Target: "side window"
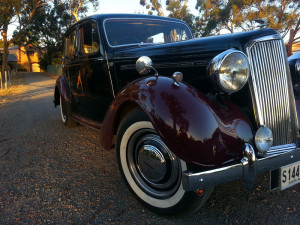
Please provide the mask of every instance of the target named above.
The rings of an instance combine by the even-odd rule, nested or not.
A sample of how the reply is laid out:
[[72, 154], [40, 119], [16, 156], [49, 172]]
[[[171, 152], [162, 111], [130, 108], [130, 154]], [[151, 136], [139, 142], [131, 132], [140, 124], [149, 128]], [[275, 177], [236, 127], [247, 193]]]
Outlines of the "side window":
[[93, 54], [98, 52], [100, 47], [99, 37], [96, 24], [92, 22], [86, 22], [88, 23], [84, 23], [80, 28], [80, 36], [81, 38], [80, 51], [82, 55], [88, 55]]

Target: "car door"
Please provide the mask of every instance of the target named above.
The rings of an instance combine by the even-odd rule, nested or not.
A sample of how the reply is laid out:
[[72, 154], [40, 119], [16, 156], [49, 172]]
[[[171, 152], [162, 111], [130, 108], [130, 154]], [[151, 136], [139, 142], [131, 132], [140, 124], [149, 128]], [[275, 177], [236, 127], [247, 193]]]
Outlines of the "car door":
[[79, 46], [79, 51], [80, 69], [78, 77], [78, 82], [81, 88], [82, 92], [78, 106], [79, 111], [81, 115], [88, 119], [99, 122], [102, 122], [106, 111], [113, 99], [112, 87], [108, 69], [107, 62], [104, 56], [104, 52], [102, 44], [100, 40], [99, 32], [97, 24], [95, 21], [90, 20], [85, 22], [80, 25], [78, 30], [80, 39]]
[[64, 73], [67, 78], [69, 82], [69, 84], [72, 94], [72, 111], [76, 113], [78, 112], [78, 104], [79, 98], [82, 94], [82, 87], [81, 87], [79, 82], [78, 81], [79, 77], [80, 65], [78, 58], [78, 32], [75, 26], [73, 29], [69, 31], [65, 38], [64, 49]]

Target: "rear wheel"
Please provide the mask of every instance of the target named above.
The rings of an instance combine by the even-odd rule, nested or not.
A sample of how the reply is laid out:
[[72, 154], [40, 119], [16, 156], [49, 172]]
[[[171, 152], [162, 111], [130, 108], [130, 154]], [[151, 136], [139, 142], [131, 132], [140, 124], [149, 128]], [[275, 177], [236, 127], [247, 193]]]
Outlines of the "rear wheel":
[[71, 104], [70, 102], [66, 102], [62, 101], [62, 97], [60, 95], [60, 110], [62, 122], [66, 125], [65, 126], [69, 127], [73, 127], [77, 124], [76, 121], [74, 121], [71, 117], [72, 110], [71, 108]]
[[123, 120], [118, 130], [116, 148], [119, 167], [126, 183], [137, 198], [151, 210], [161, 214], [183, 214], [192, 213], [203, 205], [207, 200], [212, 192], [212, 188], [206, 188], [203, 195], [199, 196], [194, 192], [188, 192], [183, 189], [182, 184], [182, 172], [187, 170], [187, 165], [184, 161], [177, 158], [156, 133], [152, 125], [148, 120], [144, 113], [140, 111], [133, 111]]

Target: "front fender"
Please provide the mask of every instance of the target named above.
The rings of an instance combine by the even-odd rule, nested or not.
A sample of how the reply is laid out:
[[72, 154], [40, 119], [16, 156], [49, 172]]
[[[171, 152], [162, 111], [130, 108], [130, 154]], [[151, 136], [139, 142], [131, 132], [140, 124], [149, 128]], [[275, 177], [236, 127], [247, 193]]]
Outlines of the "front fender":
[[140, 80], [126, 87], [119, 93], [106, 114], [101, 131], [101, 143], [106, 150], [111, 147], [114, 128], [119, 111], [127, 102], [133, 102], [139, 106], [148, 116], [156, 131], [169, 148], [180, 158], [190, 163], [203, 167], [215, 167], [234, 160], [241, 159], [243, 155], [243, 151], [245, 147], [245, 142], [250, 143], [253, 141], [253, 135], [251, 127], [246, 117], [239, 108], [227, 101], [224, 105], [212, 100], [189, 85], [181, 82], [179, 87], [175, 85], [172, 79], [165, 77], [149, 77]]

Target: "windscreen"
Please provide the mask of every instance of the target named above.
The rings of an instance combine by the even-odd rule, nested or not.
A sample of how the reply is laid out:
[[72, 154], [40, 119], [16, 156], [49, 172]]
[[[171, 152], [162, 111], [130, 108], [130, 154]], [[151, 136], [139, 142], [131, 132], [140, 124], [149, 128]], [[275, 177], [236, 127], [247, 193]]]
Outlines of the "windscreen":
[[111, 46], [115, 46], [135, 44], [159, 44], [177, 42], [188, 40], [193, 38], [189, 29], [184, 23], [167, 21], [146, 19], [111, 19], [105, 21], [104, 25], [107, 38], [108, 42]]

